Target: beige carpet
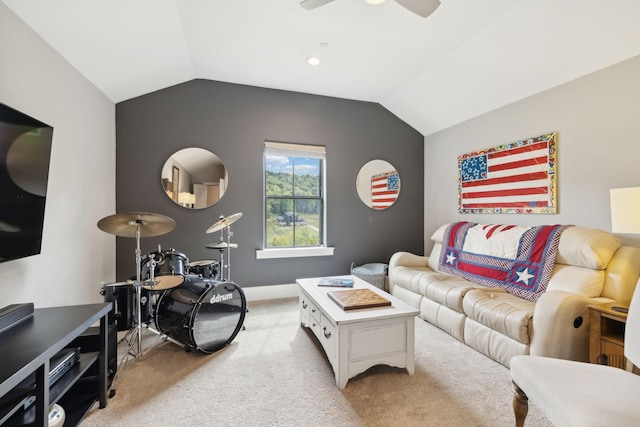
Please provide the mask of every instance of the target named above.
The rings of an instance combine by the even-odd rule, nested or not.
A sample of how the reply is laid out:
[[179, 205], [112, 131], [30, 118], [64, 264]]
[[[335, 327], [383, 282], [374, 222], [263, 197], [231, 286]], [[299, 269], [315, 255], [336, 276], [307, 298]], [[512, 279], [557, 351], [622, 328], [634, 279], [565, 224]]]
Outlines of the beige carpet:
[[[432, 325], [416, 318], [416, 373], [411, 377], [403, 370], [379, 365], [350, 380], [343, 391], [337, 389], [332, 369], [312, 334], [305, 328], [300, 328], [297, 299], [251, 304], [245, 320], [246, 327], [227, 348], [213, 354], [187, 353], [174, 343], [161, 341], [158, 336], [144, 329], [144, 355], [138, 359], [130, 358], [121, 366], [113, 386], [116, 392], [105, 409], [93, 409], [82, 426], [285, 426], [514, 426], [511, 404], [512, 388], [508, 369], [467, 347]], [[535, 406], [531, 404], [526, 426], [550, 426]], [[121, 355], [127, 351], [122, 347]]]

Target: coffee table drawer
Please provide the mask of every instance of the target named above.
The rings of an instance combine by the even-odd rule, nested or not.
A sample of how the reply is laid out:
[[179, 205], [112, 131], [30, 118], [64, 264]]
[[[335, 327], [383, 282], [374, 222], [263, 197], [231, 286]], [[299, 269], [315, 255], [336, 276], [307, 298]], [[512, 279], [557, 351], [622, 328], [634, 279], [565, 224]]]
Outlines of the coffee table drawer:
[[312, 319], [313, 320], [317, 323], [320, 324], [321, 320], [321, 315], [320, 311], [316, 305], [312, 302], [310, 302], [309, 307], [310, 311], [310, 315]]
[[337, 354], [337, 340], [338, 336], [337, 328], [329, 320], [324, 314], [321, 314], [321, 319], [318, 338], [319, 339], [328, 358], [331, 364], [335, 365]]
[[310, 301], [309, 297], [305, 294], [301, 293], [299, 297], [299, 301], [300, 323], [303, 325], [310, 325]]

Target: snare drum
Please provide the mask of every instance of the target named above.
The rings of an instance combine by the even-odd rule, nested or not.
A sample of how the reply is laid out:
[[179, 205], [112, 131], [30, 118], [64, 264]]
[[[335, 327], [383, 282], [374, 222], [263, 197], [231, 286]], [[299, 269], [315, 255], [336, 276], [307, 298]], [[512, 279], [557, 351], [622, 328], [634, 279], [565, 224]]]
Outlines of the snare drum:
[[157, 330], [177, 342], [184, 344], [187, 350], [194, 348], [206, 353], [212, 353], [223, 348], [233, 340], [243, 325], [246, 309], [246, 300], [242, 289], [232, 282], [221, 282], [189, 274], [181, 286], [164, 291], [157, 303], [155, 317], [155, 322]]
[[184, 278], [187, 273], [186, 269], [188, 264], [188, 258], [183, 254], [172, 249], [159, 252], [153, 252], [144, 256], [142, 260], [141, 271], [141, 280], [150, 280], [151, 263], [155, 260], [154, 279], [158, 282], [153, 286], [142, 286], [146, 289], [151, 290], [165, 290], [179, 286], [184, 282]]
[[213, 279], [217, 280], [219, 273], [219, 263], [214, 260], [200, 260], [198, 261], [194, 261], [189, 263], [188, 268], [188, 273], [207, 279]]

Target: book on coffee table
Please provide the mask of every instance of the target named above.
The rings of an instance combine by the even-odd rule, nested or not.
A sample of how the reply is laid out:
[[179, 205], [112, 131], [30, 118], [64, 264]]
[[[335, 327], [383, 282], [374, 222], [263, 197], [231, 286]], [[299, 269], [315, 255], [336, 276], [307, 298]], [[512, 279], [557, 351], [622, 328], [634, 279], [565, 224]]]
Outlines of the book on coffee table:
[[345, 278], [338, 278], [326, 277], [319, 280], [318, 286], [325, 287], [341, 287], [352, 288], [354, 284], [353, 279]]
[[326, 292], [328, 293], [326, 294], [344, 310], [348, 310], [377, 307], [390, 306], [392, 302], [388, 300], [369, 289], [364, 289], [356, 289]]

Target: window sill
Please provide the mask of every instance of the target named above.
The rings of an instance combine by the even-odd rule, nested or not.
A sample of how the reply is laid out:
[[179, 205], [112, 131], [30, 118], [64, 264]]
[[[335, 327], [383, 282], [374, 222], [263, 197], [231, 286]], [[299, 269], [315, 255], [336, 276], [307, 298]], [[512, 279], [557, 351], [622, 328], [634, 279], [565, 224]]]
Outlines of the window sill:
[[256, 259], [267, 259], [284, 258], [305, 257], [328, 256], [332, 256], [334, 253], [334, 247], [311, 247], [309, 248], [292, 248], [270, 249], [266, 249], [256, 250]]

